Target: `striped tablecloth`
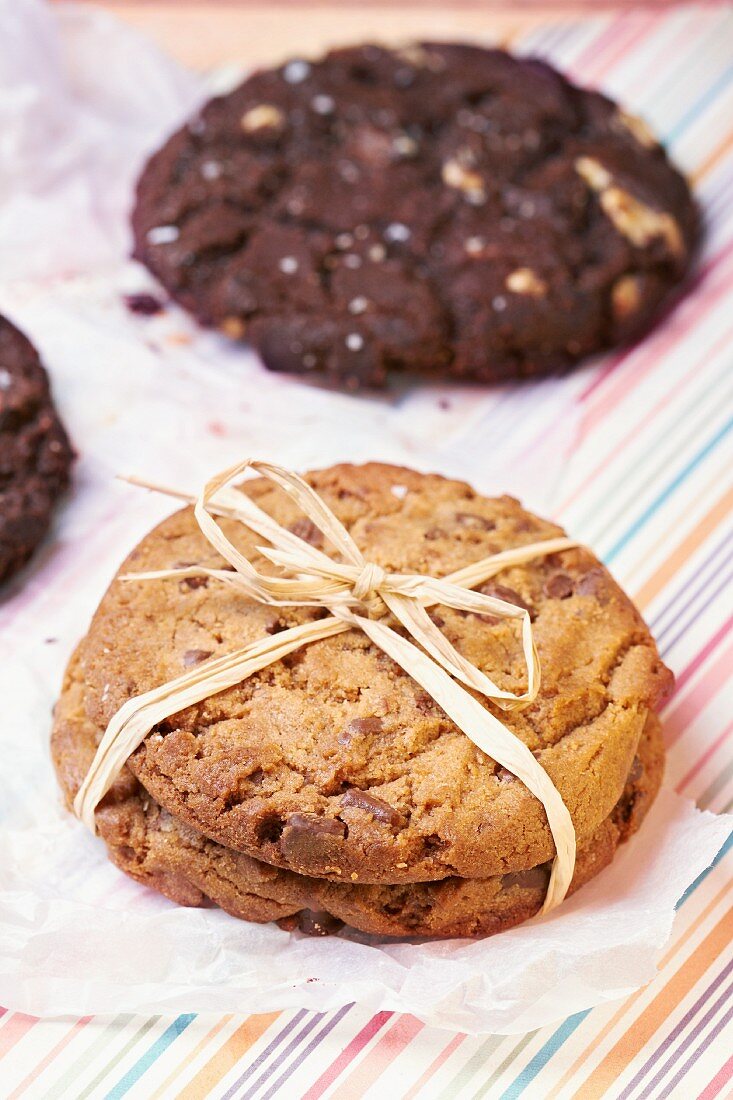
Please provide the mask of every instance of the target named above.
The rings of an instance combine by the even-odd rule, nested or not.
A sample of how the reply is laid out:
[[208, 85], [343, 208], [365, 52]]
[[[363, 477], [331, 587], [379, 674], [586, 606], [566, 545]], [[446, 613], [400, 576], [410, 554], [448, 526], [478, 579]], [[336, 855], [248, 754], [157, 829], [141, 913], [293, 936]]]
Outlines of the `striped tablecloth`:
[[[633, 595], [655, 631], [666, 660], [677, 673], [677, 689], [664, 714], [668, 752], [667, 783], [713, 811], [730, 809], [733, 798], [733, 722], [723, 694], [733, 666], [730, 604], [733, 344], [733, 17], [727, 7], [708, 5], [665, 12], [641, 11], [528, 32], [516, 45], [548, 56], [585, 82], [602, 85], [651, 120], [695, 181], [709, 224], [708, 240], [691, 293], [644, 345], [568, 378], [566, 393], [580, 431], [573, 458], [563, 473], [556, 515], [574, 534], [593, 545]], [[373, 1016], [354, 1004], [324, 1014], [306, 1011], [214, 1018], [193, 1015], [39, 1020], [7, 1011], [0, 1021], [0, 1093], [3, 1097], [74, 1098], [129, 1097], [234, 1098], [379, 1098], [447, 1097], [629, 1098], [698, 1097], [702, 1100], [733, 1095], [732, 855], [729, 844], [683, 899], [655, 981], [625, 1001], [577, 1014], [557, 1025], [523, 1035], [473, 1037], [428, 1028], [412, 1017], [383, 1012]], [[498, 391], [492, 415], [518, 416], [517, 391]], [[531, 414], [515, 425], [527, 450], [534, 445]]]

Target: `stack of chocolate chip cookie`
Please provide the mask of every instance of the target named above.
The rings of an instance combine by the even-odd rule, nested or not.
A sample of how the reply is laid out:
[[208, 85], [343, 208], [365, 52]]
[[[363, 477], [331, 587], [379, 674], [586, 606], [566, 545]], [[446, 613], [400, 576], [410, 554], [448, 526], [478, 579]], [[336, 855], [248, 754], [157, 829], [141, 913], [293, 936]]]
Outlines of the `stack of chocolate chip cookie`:
[[[520, 781], [477, 748], [427, 693], [362, 632], [351, 630], [311, 644], [154, 726], [96, 810], [96, 825], [112, 860], [131, 876], [184, 905], [215, 903], [240, 918], [323, 934], [347, 924], [363, 932], [391, 936], [480, 936], [502, 930], [535, 914], [543, 904], [554, 848], [544, 809]], [[501, 713], [501, 720], [533, 753], [554, 783], [572, 817], [579, 845], [573, 890], [607, 866], [617, 846], [638, 828], [660, 786], [664, 753], [655, 709], [672, 682], [646, 627], [630, 601], [590, 551], [576, 547], [504, 569], [483, 590], [529, 611], [543, 676], [539, 694], [530, 706]], [[193, 567], [227, 569], [186, 507], [162, 523], [132, 552], [113, 581], [68, 669], [55, 720], [52, 751], [63, 792], [71, 805], [109, 721], [126, 701], [243, 645], [320, 616], [319, 608], [268, 608], [212, 575], [123, 580], [120, 575]], [[485, 499], [466, 484], [393, 466], [334, 466], [306, 478], [349, 532], [367, 560], [389, 571], [439, 577], [506, 549], [559, 536], [559, 528], [528, 513], [512, 498]], [[522, 692], [526, 674], [514, 620], [435, 607], [429, 614], [460, 652], [507, 691]], [[278, 487], [262, 479], [245, 483], [244, 492], [282, 526], [317, 546], [323, 537]], [[263, 539], [226, 517], [220, 523], [230, 541], [262, 572], [277, 571], [258, 549]]]

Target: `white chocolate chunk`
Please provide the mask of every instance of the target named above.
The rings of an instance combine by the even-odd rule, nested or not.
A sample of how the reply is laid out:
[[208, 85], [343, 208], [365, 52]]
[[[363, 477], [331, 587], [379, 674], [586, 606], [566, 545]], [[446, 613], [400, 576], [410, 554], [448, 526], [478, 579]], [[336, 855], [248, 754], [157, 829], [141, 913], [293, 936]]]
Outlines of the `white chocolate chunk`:
[[544, 296], [547, 291], [547, 285], [533, 270], [527, 267], [522, 267], [509, 274], [505, 281], [506, 288], [513, 293], [538, 297]]
[[254, 133], [267, 128], [280, 129], [284, 122], [284, 115], [278, 108], [270, 104], [260, 104], [248, 110], [241, 118], [241, 127], [247, 133]]

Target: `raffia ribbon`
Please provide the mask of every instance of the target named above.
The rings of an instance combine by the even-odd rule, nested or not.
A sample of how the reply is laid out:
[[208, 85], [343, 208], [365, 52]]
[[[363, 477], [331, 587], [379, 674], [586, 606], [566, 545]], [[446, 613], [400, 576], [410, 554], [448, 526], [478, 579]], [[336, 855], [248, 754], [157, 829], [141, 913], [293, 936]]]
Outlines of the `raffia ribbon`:
[[[554, 784], [527, 746], [465, 688], [479, 693], [506, 712], [532, 703], [540, 687], [540, 670], [528, 611], [514, 604], [471, 590], [507, 568], [578, 545], [572, 539], [556, 538], [514, 548], [477, 561], [441, 579], [420, 575], [390, 573], [366, 560], [346, 529], [313, 489], [298, 475], [266, 462], [246, 460], [212, 478], [195, 501], [194, 515], [204, 536], [235, 571], [194, 567], [128, 575], [122, 581], [159, 580], [203, 575], [231, 586], [248, 598], [267, 605], [327, 608], [331, 615], [258, 640], [217, 659], [209, 660], [179, 677], [127, 701], [111, 719], [73, 805], [77, 816], [95, 832], [95, 810], [131, 755], [156, 725], [186, 708], [239, 683], [302, 646], [357, 628], [417, 682], [476, 746], [519, 779], [544, 806], [556, 851], [543, 910], [547, 912], [563, 901], [572, 879], [577, 843], [572, 819]], [[425, 609], [437, 604], [472, 613], [521, 619], [522, 644], [527, 670], [527, 689], [519, 695], [503, 690], [484, 673], [464, 658], [433, 622]], [[339, 553], [338, 561], [277, 523], [230, 482], [252, 470], [282, 488]], [[236, 519], [271, 545], [259, 547], [259, 552], [282, 571], [278, 577], [261, 574], [224, 534], [213, 515]], [[414, 643], [378, 619], [386, 609], [401, 623]], [[193, 502], [195, 498], [141, 482], [136, 483]]]

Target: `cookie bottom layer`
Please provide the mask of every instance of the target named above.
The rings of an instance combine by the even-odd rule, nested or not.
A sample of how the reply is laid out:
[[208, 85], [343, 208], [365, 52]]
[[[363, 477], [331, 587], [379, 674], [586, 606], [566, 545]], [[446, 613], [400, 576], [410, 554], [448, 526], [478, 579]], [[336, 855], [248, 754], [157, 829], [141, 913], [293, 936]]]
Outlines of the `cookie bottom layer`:
[[[549, 864], [485, 879], [447, 878], [439, 881], [392, 885], [336, 883], [276, 868], [210, 840], [160, 807], [126, 769], [97, 810], [97, 826], [112, 861], [125, 873], [183, 906], [202, 906], [214, 903], [238, 918], [256, 922], [278, 921], [282, 927], [320, 934], [336, 931], [343, 923], [365, 933], [395, 937], [473, 937], [493, 934], [518, 924], [536, 914], [542, 905], [549, 876]], [[590, 836], [580, 838], [571, 894], [610, 863], [618, 846], [638, 829], [660, 787], [664, 765], [664, 752], [659, 719], [650, 712], [623, 794], [611, 813]], [[60, 782], [70, 805], [93, 756], [100, 733], [83, 713], [84, 684], [72, 679], [58, 703], [51, 748]]]

